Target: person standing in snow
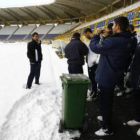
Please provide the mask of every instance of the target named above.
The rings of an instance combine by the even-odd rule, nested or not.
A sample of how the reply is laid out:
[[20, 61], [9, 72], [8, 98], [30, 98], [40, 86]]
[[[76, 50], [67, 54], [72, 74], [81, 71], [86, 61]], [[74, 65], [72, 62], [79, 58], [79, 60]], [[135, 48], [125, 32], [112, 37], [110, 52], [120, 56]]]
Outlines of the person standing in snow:
[[41, 66], [42, 56], [43, 56], [42, 53], [41, 45], [41, 41], [39, 41], [39, 34], [36, 32], [35, 31], [32, 35], [32, 41], [28, 43], [27, 50], [27, 57], [29, 58], [30, 64], [30, 72], [27, 82], [26, 89], [30, 89], [32, 85], [32, 83], [35, 77], [35, 84], [40, 85], [39, 81], [40, 75]]
[[[100, 55], [93, 52], [92, 52], [90, 48], [89, 49], [89, 53], [88, 51], [87, 59], [88, 71], [89, 77], [91, 81], [91, 92], [87, 99], [87, 101], [91, 101], [95, 99], [96, 99], [97, 89], [97, 82], [95, 80], [95, 75], [98, 64], [98, 63], [100, 56]], [[93, 33], [91, 29], [90, 28], [86, 28], [88, 29], [85, 29], [84, 34], [87, 39], [91, 40], [92, 36], [93, 38]]]
[[70, 74], [83, 74], [83, 69], [82, 65], [83, 66], [85, 62], [84, 61], [84, 55], [85, 57], [88, 53], [88, 49], [86, 45], [80, 40], [80, 34], [78, 33], [74, 33], [72, 38], [70, 42], [70, 43], [67, 44], [64, 51], [65, 51], [65, 56], [68, 60], [68, 70]]

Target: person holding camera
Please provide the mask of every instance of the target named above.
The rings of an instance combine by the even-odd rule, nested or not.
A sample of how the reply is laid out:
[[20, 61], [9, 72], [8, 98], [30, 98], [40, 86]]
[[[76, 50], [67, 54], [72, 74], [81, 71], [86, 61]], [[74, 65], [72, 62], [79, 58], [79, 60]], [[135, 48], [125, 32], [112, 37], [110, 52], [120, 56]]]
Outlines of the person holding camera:
[[[99, 94], [98, 96], [99, 100], [99, 105], [102, 117], [101, 121], [103, 121], [103, 124], [101, 129], [95, 132], [95, 135], [100, 136], [104, 136], [113, 135], [112, 114], [113, 101], [114, 93], [115, 86], [120, 83], [120, 82], [124, 76], [124, 73], [126, 68], [126, 64], [128, 60], [130, 54], [131, 46], [131, 38], [132, 34], [128, 31], [127, 31], [129, 24], [129, 20], [125, 17], [119, 17], [114, 20], [113, 27], [113, 36], [108, 37], [101, 41], [101, 36], [100, 38], [101, 30], [96, 31], [98, 34], [94, 36], [91, 40], [90, 44], [90, 48], [93, 52], [101, 55], [96, 73], [96, 77], [95, 77], [97, 84], [98, 82]], [[97, 119], [99, 118], [98, 116]]]

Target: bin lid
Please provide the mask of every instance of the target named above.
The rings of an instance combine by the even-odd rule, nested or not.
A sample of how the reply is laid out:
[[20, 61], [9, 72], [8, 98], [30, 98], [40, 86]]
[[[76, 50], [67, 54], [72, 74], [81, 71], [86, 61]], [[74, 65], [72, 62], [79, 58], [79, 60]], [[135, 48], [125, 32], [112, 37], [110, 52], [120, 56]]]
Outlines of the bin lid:
[[82, 74], [62, 74], [61, 79], [62, 81], [68, 84], [68, 83], [72, 83], [70, 84], [75, 83], [83, 83], [88, 84], [86, 83], [90, 84], [90, 80], [89, 79], [86, 75]]

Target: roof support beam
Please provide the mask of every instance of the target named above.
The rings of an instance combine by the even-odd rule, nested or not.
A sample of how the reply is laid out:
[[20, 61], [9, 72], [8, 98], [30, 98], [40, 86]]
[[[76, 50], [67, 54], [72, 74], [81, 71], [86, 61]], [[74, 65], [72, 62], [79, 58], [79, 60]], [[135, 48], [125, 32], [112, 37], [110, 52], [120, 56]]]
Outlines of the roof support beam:
[[15, 17], [17, 17], [21, 22], [22, 20], [22, 23], [27, 25], [29, 23], [27, 22], [23, 19], [16, 13], [10, 9], [6, 9]]
[[6, 18], [1, 15], [0, 16], [1, 22], [2, 20], [4, 24], [9, 25], [10, 23]]
[[9, 15], [17, 21], [18, 24], [20, 21], [18, 18], [11, 14], [11, 12], [7, 11], [7, 10], [2, 8], [1, 10], [8, 14]]
[[43, 24], [41, 23], [46, 24], [43, 20], [44, 19], [41, 19], [39, 15], [36, 13], [35, 13], [27, 8], [23, 8], [25, 9], [26, 9], [26, 10], [34, 19], [38, 20], [38, 18], [41, 24]]
[[25, 8], [19, 8], [19, 9], [28, 15], [35, 23], [36, 25], [39, 21], [40, 24], [42, 24], [42, 21], [38, 20], [38, 18], [36, 18], [40, 16], [35, 17], [37, 16], [34, 16], [37, 14], [34, 15]]
[[71, 20], [73, 20], [71, 19], [76, 17], [74, 16], [69, 13], [65, 11], [64, 12]]
[[102, 7], [108, 6], [108, 3], [98, 0], [86, 0], [93, 3], [96, 5], [98, 5]]
[[54, 20], [54, 16], [53, 16], [46, 10], [41, 7], [43, 6], [36, 6], [36, 8], [37, 8], [48, 16], [53, 20]]
[[56, 6], [58, 8], [63, 10], [67, 12], [68, 10], [70, 13], [71, 14], [76, 17], [76, 16], [80, 17], [83, 16], [81, 17], [85, 16], [87, 16], [81, 13], [80, 14], [80, 10], [79, 12], [73, 8], [72, 7], [61, 4], [56, 3], [52, 5]]
[[63, 23], [63, 20], [60, 18], [62, 17], [60, 17], [55, 13], [51, 10], [46, 7], [47, 6], [42, 6], [43, 8], [55, 18], [62, 23]]
[[23, 8], [18, 8], [25, 13], [27, 14], [25, 15], [28, 15], [35, 23], [37, 21], [36, 18], [35, 18]]
[[109, 5], [110, 4], [115, 0], [97, 0], [103, 2]]
[[[90, 5], [88, 4], [80, 2], [72, 1], [67, 0], [69, 1], [58, 0], [57, 2], [56, 0], [56, 3], [63, 4], [69, 6], [75, 7], [75, 8], [79, 9], [83, 10], [81, 9], [89, 11], [96, 12], [101, 9], [100, 5], [98, 8], [98, 6], [94, 7], [92, 5], [88, 6]], [[84, 4], [84, 7], [83, 5]]]

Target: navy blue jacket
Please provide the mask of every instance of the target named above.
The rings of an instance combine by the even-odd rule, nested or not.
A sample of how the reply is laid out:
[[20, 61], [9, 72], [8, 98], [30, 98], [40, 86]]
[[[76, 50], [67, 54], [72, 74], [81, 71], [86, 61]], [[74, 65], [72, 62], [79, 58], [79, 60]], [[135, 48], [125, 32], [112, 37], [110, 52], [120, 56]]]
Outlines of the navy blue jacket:
[[140, 43], [139, 43], [137, 48], [133, 62], [131, 68], [131, 78], [130, 79], [132, 88], [136, 89], [140, 89]]
[[100, 35], [95, 35], [92, 39], [90, 45], [91, 50], [96, 53], [99, 54], [101, 54], [98, 66], [96, 73], [96, 77], [95, 78], [97, 83], [102, 86], [110, 88], [111, 87], [113, 87], [120, 83], [121, 80], [124, 75], [124, 72], [126, 68], [127, 62], [128, 64], [128, 59], [130, 55], [131, 45], [132, 41], [131, 38], [132, 34], [129, 32], [122, 32], [124, 33], [119, 33], [114, 35], [110, 37], [105, 38], [104, 40], [100, 40]]
[[132, 41], [133, 39], [132, 46], [132, 56], [133, 56], [136, 50], [137, 44], [138, 42], [137, 37], [137, 33], [135, 32], [133, 33], [132, 34]]
[[135, 55], [135, 53], [137, 46], [138, 42], [137, 37], [137, 33], [135, 32], [133, 33], [132, 34], [131, 40], [132, 38], [131, 52], [128, 63], [126, 71], [129, 72], [131, 71], [131, 67], [134, 55]]
[[88, 54], [88, 49], [86, 45], [82, 42], [80, 41], [82, 40], [74, 39], [74, 37], [68, 45], [67, 43], [67, 46], [65, 48], [65, 56], [68, 60], [68, 64], [71, 65], [69, 64], [84, 65], [84, 56]]

